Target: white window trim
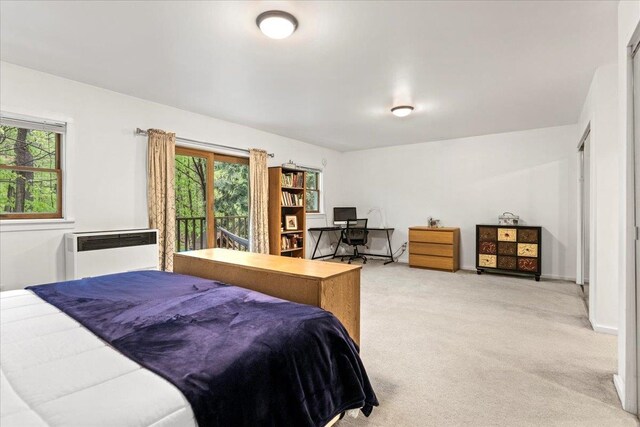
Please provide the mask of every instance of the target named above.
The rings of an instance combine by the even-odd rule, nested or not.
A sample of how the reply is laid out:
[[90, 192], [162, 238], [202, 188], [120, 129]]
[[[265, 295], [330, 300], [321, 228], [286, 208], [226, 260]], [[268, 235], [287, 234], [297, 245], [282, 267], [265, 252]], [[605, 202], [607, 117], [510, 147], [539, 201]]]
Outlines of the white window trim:
[[29, 120], [34, 121], [45, 121], [66, 122], [66, 131], [62, 140], [60, 158], [62, 173], [62, 180], [63, 184], [62, 193], [62, 218], [48, 219], [9, 219], [0, 221], [0, 233], [23, 231], [54, 230], [59, 229], [71, 229], [75, 228], [75, 220], [72, 215], [71, 196], [70, 198], [72, 184], [71, 177], [70, 163], [68, 160], [68, 155], [71, 151], [70, 147], [75, 143], [75, 128], [73, 119], [59, 114], [49, 112], [28, 110], [22, 108], [0, 105], [0, 114], [12, 118]]
[[320, 194], [319, 203], [319, 212], [305, 212], [305, 216], [318, 217], [324, 217], [326, 214], [324, 208], [325, 208], [324, 197], [324, 171], [322, 168], [302, 165], [298, 165], [298, 167], [306, 171], [314, 172], [318, 172], [319, 176], [318, 189]]

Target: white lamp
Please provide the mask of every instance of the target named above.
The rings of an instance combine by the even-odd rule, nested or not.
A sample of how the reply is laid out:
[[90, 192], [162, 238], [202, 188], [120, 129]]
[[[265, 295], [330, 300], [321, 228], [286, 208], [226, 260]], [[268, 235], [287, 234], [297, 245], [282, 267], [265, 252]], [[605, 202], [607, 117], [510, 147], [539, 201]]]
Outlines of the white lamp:
[[402, 106], [397, 106], [392, 108], [391, 111], [395, 116], [400, 117], [405, 117], [411, 114], [414, 109], [414, 107], [412, 106], [404, 105]]
[[297, 29], [298, 23], [297, 19], [292, 15], [283, 11], [272, 10], [261, 13], [257, 18], [255, 23], [265, 35], [273, 39], [283, 39], [289, 37]]

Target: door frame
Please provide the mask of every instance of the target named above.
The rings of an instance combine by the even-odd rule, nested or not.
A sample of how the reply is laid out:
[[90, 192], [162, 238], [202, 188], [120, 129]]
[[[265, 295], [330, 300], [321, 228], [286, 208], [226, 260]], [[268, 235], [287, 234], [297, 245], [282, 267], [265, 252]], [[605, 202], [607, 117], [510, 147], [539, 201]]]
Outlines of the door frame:
[[211, 179], [207, 180], [206, 191], [206, 206], [207, 242], [207, 247], [212, 248], [216, 247], [215, 230], [215, 197], [214, 190], [215, 186], [214, 179], [214, 161], [220, 161], [230, 163], [244, 164], [249, 165], [249, 158], [245, 157], [219, 153], [212, 151], [181, 146], [175, 146], [175, 155], [182, 155], [205, 158], [207, 162], [207, 171]]
[[[577, 182], [578, 186], [577, 197], [578, 218], [577, 219], [577, 239], [576, 284], [581, 285], [585, 285], [585, 253], [587, 232], [589, 235], [589, 244], [591, 247], [591, 232], [593, 224], [592, 217], [593, 213], [591, 207], [592, 193], [591, 189], [593, 180], [591, 178], [591, 165], [584, 162], [584, 151], [588, 140], [590, 150], [591, 146], [590, 138], [591, 134], [590, 123], [588, 123], [584, 132], [577, 146]], [[585, 169], [588, 169], [589, 177], [589, 188], [585, 188], [584, 181], [584, 177]], [[586, 191], [589, 195], [589, 206], [585, 207], [584, 202]], [[588, 209], [588, 217], [589, 221], [585, 225], [585, 209]], [[587, 276], [590, 282], [593, 278], [590, 270]], [[592, 264], [590, 258], [588, 265], [591, 270]], [[588, 254], [591, 258], [591, 249]], [[589, 159], [591, 159], [591, 152], [590, 154]]]
[[[619, 370], [613, 379], [624, 409], [629, 412], [637, 414], [640, 401], [640, 383], [638, 379], [640, 332], [640, 319], [638, 315], [640, 304], [640, 288], [638, 282], [638, 264], [637, 257], [640, 253], [636, 248], [639, 241], [636, 225], [636, 206], [640, 201], [636, 195], [636, 173], [640, 171], [640, 166], [636, 160], [636, 139], [640, 137], [640, 129], [634, 129], [634, 83], [638, 86], [639, 82], [634, 82], [633, 49], [640, 41], [640, 22], [636, 27], [627, 45], [626, 61], [620, 64], [624, 69], [622, 74], [626, 76], [626, 90], [620, 94], [622, 105], [626, 105], [626, 117], [622, 117], [624, 125], [621, 129], [623, 170], [621, 178], [623, 191], [621, 195], [622, 221], [620, 228], [621, 237], [620, 254], [621, 292], [621, 310], [623, 317], [620, 321], [619, 330], [623, 331], [619, 336]], [[640, 108], [639, 104], [635, 108]]]

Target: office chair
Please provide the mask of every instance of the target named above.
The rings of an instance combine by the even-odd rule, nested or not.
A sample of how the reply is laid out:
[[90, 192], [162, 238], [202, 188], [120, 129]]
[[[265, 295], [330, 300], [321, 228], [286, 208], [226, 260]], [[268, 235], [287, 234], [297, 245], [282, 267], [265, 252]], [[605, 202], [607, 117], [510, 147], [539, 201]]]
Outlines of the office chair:
[[[368, 258], [358, 253], [358, 246], [362, 246], [367, 244], [368, 238], [367, 219], [347, 220], [347, 225], [342, 238], [342, 242], [354, 247], [353, 255], [348, 256], [348, 262], [350, 265], [352, 261], [359, 258], [363, 259], [363, 264], [366, 264]], [[343, 261], [345, 257], [341, 257], [341, 261]]]

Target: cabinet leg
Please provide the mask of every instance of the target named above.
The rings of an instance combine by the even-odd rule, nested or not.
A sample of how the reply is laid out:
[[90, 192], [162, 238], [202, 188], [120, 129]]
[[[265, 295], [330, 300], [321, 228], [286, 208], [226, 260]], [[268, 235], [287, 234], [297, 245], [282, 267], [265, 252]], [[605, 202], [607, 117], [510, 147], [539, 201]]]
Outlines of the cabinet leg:
[[535, 281], [538, 282], [539, 282], [541, 277], [539, 276], [541, 275], [536, 275], [535, 277]]
[[483, 271], [482, 269], [477, 269], [477, 274], [480, 275], [484, 272]]

